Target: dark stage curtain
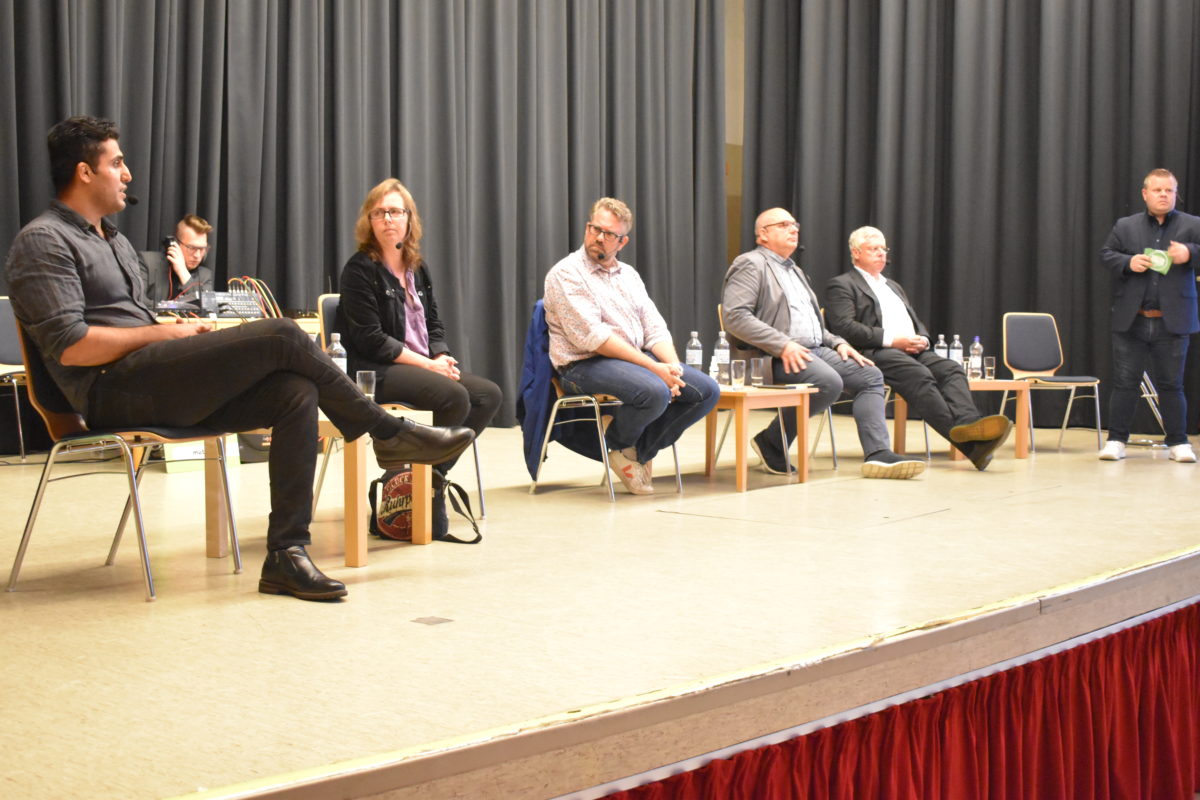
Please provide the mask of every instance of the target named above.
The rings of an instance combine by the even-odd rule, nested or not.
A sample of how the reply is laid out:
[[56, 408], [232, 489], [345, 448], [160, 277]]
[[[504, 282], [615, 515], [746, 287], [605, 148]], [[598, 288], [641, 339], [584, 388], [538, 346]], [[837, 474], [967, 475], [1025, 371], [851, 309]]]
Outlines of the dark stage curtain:
[[[1141, 180], [1152, 167], [1167, 167], [1180, 179], [1182, 210], [1200, 211], [1200, 7], [1191, 0], [1008, 2], [996, 0], [846, 0], [746, 0], [745, 164], [742, 242], [753, 242], [753, 217], [768, 206], [787, 206], [802, 224], [803, 264], [819, 285], [849, 267], [848, 232], [867, 223], [883, 229], [893, 250], [889, 272], [904, 288], [933, 333], [980, 335], [988, 353], [1001, 354], [1001, 316], [1006, 311], [1044, 311], [1057, 316], [1066, 354], [1065, 374], [1110, 375], [1109, 278], [1099, 265], [1097, 253], [1116, 218], [1142, 209]], [[1066, 394], [1046, 392], [1037, 397], [1037, 423], [1058, 423]], [[1081, 403], [1072, 423], [1092, 425], [1092, 410]], [[1200, 391], [1190, 396], [1193, 425], [1200, 408]], [[1200, 368], [1189, 370], [1191, 384], [1200, 383]]]
[[507, 396], [497, 422], [512, 422], [524, 332], [548, 267], [579, 244], [591, 201], [605, 194], [624, 198], [634, 210], [636, 227], [622, 257], [639, 269], [679, 341], [702, 319], [711, 331], [725, 245], [723, 151], [723, 1], [591, 0], [418, 0], [262, 0], [13, 0], [0, 6], [0, 163], [7, 178], [0, 206], [0, 249], [51, 200], [44, 134], [57, 119], [82, 112], [116, 119], [141, 203], [116, 221], [137, 247], [152, 249], [182, 215], [193, 210], [216, 224], [212, 261], [219, 279], [248, 274], [266, 280], [285, 309], [313, 309], [319, 292], [336, 290], [341, 267], [353, 251], [353, 223], [368, 187], [395, 175], [412, 189], [425, 225], [424, 249], [454, 352], [471, 370], [497, 380]]
[[609, 796], [613, 800], [862, 800], [906, 798], [957, 800], [1116, 800], [1120, 799], [1191, 800], [1200, 783], [1200, 606], [1194, 605], [1105, 638], [927, 697], [776, 745], [744, 752], [666, 780]]

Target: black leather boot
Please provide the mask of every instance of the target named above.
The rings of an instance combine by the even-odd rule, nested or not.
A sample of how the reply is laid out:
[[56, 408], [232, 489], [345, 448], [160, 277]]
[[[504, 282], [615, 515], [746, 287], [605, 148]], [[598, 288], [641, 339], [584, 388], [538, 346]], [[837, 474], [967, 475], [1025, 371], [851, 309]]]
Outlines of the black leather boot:
[[269, 551], [262, 570], [259, 586], [260, 593], [289, 595], [306, 600], [329, 600], [345, 596], [347, 591], [343, 583], [325, 576], [313, 563], [302, 545], [295, 545], [284, 549]]
[[401, 431], [388, 439], [373, 438], [373, 446], [378, 464], [385, 469], [393, 469], [409, 463], [436, 464], [451, 460], [457, 456], [469, 446], [474, 437], [473, 430], [465, 427], [431, 427], [401, 417]]

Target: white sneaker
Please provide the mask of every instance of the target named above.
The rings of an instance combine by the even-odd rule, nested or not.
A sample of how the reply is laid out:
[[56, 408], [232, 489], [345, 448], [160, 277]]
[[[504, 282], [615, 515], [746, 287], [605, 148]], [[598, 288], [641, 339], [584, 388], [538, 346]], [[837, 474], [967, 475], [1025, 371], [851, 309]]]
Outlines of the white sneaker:
[[640, 495], [653, 494], [653, 487], [647, 475], [645, 466], [636, 461], [636, 454], [633, 448], [628, 448], [623, 451], [611, 450], [608, 454], [609, 463], [611, 468], [618, 476], [623, 484], [630, 493]]
[[1125, 458], [1126, 444], [1119, 441], [1109, 440], [1099, 452], [1099, 459], [1106, 461], [1118, 461]]
[[1183, 463], [1195, 463], [1197, 459], [1196, 455], [1190, 443], [1183, 443], [1169, 447], [1169, 457], [1171, 460]]

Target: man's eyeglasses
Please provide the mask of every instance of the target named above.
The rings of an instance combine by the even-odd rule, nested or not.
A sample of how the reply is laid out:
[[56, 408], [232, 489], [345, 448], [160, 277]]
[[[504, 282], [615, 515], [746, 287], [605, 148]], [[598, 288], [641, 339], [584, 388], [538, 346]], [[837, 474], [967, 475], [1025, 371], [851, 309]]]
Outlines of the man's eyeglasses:
[[799, 223], [793, 220], [786, 220], [767, 224], [763, 226], [764, 229], [768, 229], [774, 227], [783, 227], [790, 230], [798, 230], [800, 226]]
[[890, 248], [882, 245], [862, 245], [859, 249], [868, 253], [881, 253], [886, 254], [890, 252]]
[[372, 210], [368, 215], [371, 220], [395, 219], [402, 219], [408, 216], [409, 210], [402, 208], [383, 208]]
[[181, 248], [188, 253], [195, 255], [201, 255], [207, 252], [209, 245], [193, 245], [180, 243]]
[[586, 228], [591, 235], [603, 242], [611, 241], [616, 242], [626, 238], [626, 234], [622, 234], [602, 228], [588, 221]]

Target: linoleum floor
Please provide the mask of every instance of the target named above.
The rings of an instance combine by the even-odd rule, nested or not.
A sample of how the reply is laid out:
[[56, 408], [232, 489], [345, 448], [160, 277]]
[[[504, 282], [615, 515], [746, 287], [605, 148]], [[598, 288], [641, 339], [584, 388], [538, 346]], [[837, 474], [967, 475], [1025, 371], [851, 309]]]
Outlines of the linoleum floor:
[[[123, 498], [120, 477], [86, 477], [52, 484], [16, 592], [0, 594], [0, 699], [0, 796], [30, 798], [154, 798], [181, 795], [393, 750], [414, 749], [773, 662], [810, 657], [858, 642], [1081, 583], [1197, 548], [1193, 505], [1198, 466], [1169, 463], [1164, 451], [1132, 449], [1125, 463], [1098, 463], [1093, 431], [1069, 431], [1063, 452], [1053, 450], [1058, 431], [1039, 431], [1036, 457], [1015, 461], [1010, 443], [985, 474], [948, 459], [942, 445], [924, 476], [911, 481], [869, 481], [858, 478], [859, 451], [850, 419], [838, 418], [841, 470], [832, 471], [826, 438], [804, 486], [752, 470], [749, 493], [734, 493], [732, 440], [713, 479], [703, 477], [703, 426], [690, 430], [681, 443], [685, 492], [675, 495], [668, 454], [656, 464], [655, 496], [633, 497], [618, 487], [614, 504], [599, 484], [600, 467], [553, 445], [541, 488], [530, 496], [518, 429], [489, 429], [481, 439], [488, 508], [483, 544], [415, 546], [372, 540], [368, 568], [342, 567], [340, 468], [331, 467], [313, 529], [315, 561], [351, 589], [344, 603], [311, 603], [257, 593], [267, 510], [266, 464], [239, 465], [232, 475], [246, 571], [234, 576], [230, 559], [205, 559], [201, 473], [149, 471], [143, 485], [158, 601], [144, 602], [135, 541], [127, 534], [115, 567], [102, 566]], [[6, 578], [41, 469], [39, 456], [0, 468], [0, 565]], [[474, 471], [466, 457], [452, 476], [474, 494]], [[919, 441], [920, 424], [911, 423], [909, 441]]]

